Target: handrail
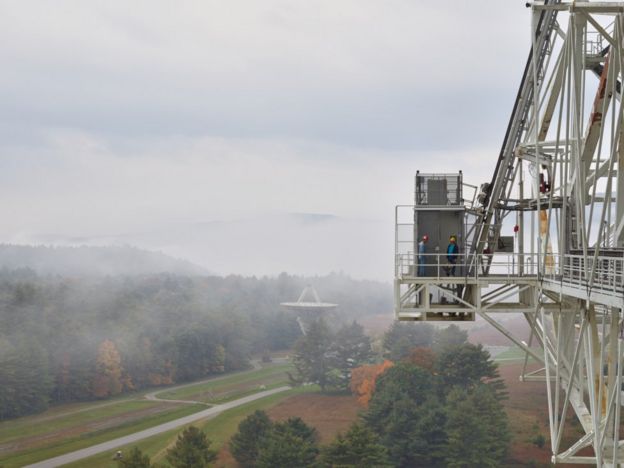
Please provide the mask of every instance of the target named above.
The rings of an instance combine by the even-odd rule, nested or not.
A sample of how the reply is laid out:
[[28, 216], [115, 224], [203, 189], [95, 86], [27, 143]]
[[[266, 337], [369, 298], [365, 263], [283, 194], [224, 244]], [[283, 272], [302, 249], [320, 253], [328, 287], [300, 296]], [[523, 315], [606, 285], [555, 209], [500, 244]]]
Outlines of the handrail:
[[[518, 277], [537, 276], [538, 254], [534, 253], [484, 254], [457, 254], [454, 265], [449, 261], [446, 253], [427, 253], [421, 255], [411, 252], [395, 254], [395, 278], [420, 277], [443, 281], [451, 277], [482, 278], [495, 276]], [[594, 258], [581, 255], [565, 255], [562, 259], [557, 255], [549, 255], [541, 265], [543, 269], [539, 273], [539, 278], [558, 281], [566, 284], [599, 290], [615, 292], [624, 290], [624, 257], [597, 256], [594, 269]], [[521, 262], [524, 268], [518, 269]], [[486, 269], [489, 262], [489, 273]]]

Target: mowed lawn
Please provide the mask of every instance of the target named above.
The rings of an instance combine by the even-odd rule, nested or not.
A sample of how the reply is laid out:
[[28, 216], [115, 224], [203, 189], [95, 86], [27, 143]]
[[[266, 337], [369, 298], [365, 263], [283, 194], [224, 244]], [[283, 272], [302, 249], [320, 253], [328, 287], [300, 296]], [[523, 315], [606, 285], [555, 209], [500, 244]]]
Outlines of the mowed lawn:
[[277, 364], [256, 370], [235, 374], [227, 378], [220, 378], [213, 381], [209, 381], [161, 392], [155, 395], [159, 398], [177, 400], [190, 400], [216, 404], [245, 396], [256, 392], [261, 389], [269, 389], [288, 384], [288, 372], [293, 370], [292, 364]]
[[[41, 414], [0, 423], [0, 466], [5, 468], [21, 466], [50, 458], [126, 435], [206, 409], [207, 405], [195, 404], [181, 404], [144, 400], [142, 393], [129, 400], [128, 396], [115, 400], [64, 405], [57, 406]], [[158, 396], [172, 399], [208, 401], [218, 403], [242, 397], [262, 390], [282, 385], [287, 382], [286, 372], [292, 367], [288, 364], [277, 364], [258, 369], [221, 376], [214, 380], [177, 388], [170, 392], [163, 390]]]
[[[250, 414], [259, 409], [267, 410], [296, 395], [305, 394], [317, 395], [318, 387], [310, 386], [296, 388], [266, 397], [226, 411], [210, 419], [196, 421], [193, 425], [200, 428], [205, 432], [212, 443], [211, 447], [217, 450], [222, 449], [236, 431], [240, 422]], [[124, 453], [128, 453], [133, 447], [137, 447], [151, 458], [152, 462], [164, 467], [169, 466], [166, 460], [166, 452], [168, 448], [175, 444], [178, 435], [185, 427], [177, 429], [119, 448]], [[118, 466], [112, 459], [114, 452], [110, 452], [88, 458], [65, 466], [77, 468], [84, 467], [96, 468], [103, 467], [114, 468]], [[220, 460], [215, 466], [232, 466], [220, 456]]]
[[5, 432], [11, 435], [8, 441], [1, 436], [0, 455], [0, 465], [5, 468], [22, 466], [50, 458], [126, 435], [203, 410], [206, 405], [181, 405], [147, 401], [126, 401], [92, 411], [69, 414], [61, 419], [35, 424], [16, 437], [15, 433], [16, 429], [6, 428]]
[[[497, 355], [492, 359], [495, 361], [523, 361], [526, 354], [523, 350], [516, 346], [512, 346], [507, 350]], [[529, 355], [529, 362], [535, 362], [534, 358]], [[541, 351], [536, 348], [536, 352], [540, 353]]]

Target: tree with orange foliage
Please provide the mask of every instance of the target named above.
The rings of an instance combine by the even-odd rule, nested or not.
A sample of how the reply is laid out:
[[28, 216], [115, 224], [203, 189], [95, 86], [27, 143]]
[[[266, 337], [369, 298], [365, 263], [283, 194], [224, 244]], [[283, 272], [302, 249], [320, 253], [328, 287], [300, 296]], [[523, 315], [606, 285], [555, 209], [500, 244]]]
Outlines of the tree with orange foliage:
[[361, 366], [352, 370], [351, 377], [351, 386], [350, 386], [352, 393], [356, 395], [360, 404], [367, 406], [374, 392], [376, 379], [388, 369], [394, 365], [394, 363], [388, 360], [384, 360], [384, 362], [380, 364]]
[[100, 344], [96, 361], [96, 375], [93, 382], [93, 395], [98, 398], [103, 398], [114, 395], [119, 394], [123, 388], [122, 379], [121, 357], [113, 341], [107, 339]]

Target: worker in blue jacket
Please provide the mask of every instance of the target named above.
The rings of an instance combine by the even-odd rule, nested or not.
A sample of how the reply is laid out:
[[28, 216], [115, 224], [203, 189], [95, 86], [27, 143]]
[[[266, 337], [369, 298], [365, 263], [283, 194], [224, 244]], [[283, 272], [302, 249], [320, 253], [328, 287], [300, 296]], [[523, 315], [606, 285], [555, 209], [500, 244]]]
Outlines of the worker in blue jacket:
[[455, 276], [456, 269], [456, 265], [459, 254], [459, 249], [457, 245], [457, 239], [455, 235], [450, 236], [450, 240], [449, 244], [447, 248], [447, 259], [449, 263], [447, 270], [447, 276]]

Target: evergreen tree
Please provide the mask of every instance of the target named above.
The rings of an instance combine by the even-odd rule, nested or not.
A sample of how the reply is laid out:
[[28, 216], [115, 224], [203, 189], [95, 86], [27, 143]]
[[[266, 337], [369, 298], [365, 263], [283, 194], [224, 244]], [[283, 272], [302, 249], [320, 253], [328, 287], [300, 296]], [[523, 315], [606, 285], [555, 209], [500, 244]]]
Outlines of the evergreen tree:
[[479, 385], [471, 392], [458, 388], [453, 389], [448, 396], [446, 431], [448, 437], [447, 462], [448, 467], [470, 467], [474, 466], [493, 467], [501, 466], [507, 452], [510, 439], [506, 414], [493, 389], [485, 385]]
[[221, 337], [216, 334], [214, 324], [209, 325], [204, 323], [200, 326], [196, 326], [191, 330], [186, 330], [182, 331], [174, 338], [176, 350], [175, 349], [176, 361], [176, 378], [180, 381], [185, 381], [200, 378], [215, 372], [223, 372], [225, 363], [225, 349], [220, 343]]
[[369, 363], [373, 355], [371, 345], [370, 338], [364, 334], [364, 328], [355, 321], [350, 325], [345, 325], [335, 335], [333, 344], [330, 349], [331, 361], [332, 367], [336, 369], [336, 380], [333, 385], [346, 391], [349, 387], [352, 370], [360, 365]]
[[435, 365], [436, 355], [430, 348], [418, 347], [412, 349], [408, 357], [404, 358], [403, 362], [408, 362], [428, 371], [433, 374]]
[[418, 347], [431, 347], [434, 331], [434, 327], [429, 324], [423, 323], [403, 322], [395, 321], [388, 331], [385, 334], [383, 339], [384, 357], [394, 362], [396, 362], [408, 356], [413, 348]]
[[15, 345], [0, 339], [0, 420], [42, 411], [48, 407], [49, 397], [52, 387], [52, 381], [48, 373], [48, 361], [41, 346], [34, 340], [22, 337], [18, 337]]
[[287, 432], [291, 432], [298, 437], [300, 437], [305, 442], [314, 445], [318, 444], [318, 433], [315, 428], [309, 426], [299, 417], [289, 417], [286, 421], [274, 424], [273, 429], [273, 433]]
[[387, 370], [377, 380], [375, 390], [369, 405], [369, 410], [364, 416], [365, 422], [379, 437], [381, 443], [388, 451], [389, 458], [392, 464], [399, 467], [426, 466], [444, 466], [446, 442], [444, 401], [439, 398], [435, 383], [435, 376], [429, 371], [410, 363], [403, 362]]
[[210, 442], [203, 431], [194, 426], [190, 426], [179, 435], [175, 446], [167, 451], [167, 461], [175, 468], [186, 468], [190, 467], [197, 468], [201, 468], [209, 466], [210, 462], [214, 461], [217, 456], [216, 452], [210, 449]]
[[149, 456], [143, 453], [138, 447], [134, 447], [130, 452], [128, 456], [123, 458], [118, 461], [118, 467], [123, 468], [151, 468], [152, 466]]
[[319, 385], [324, 392], [330, 381], [331, 365], [331, 356], [329, 352], [329, 348], [332, 340], [331, 334], [323, 318], [311, 323], [306, 335], [301, 337], [295, 344], [293, 359], [293, 364], [295, 368], [295, 375], [289, 374], [290, 379], [294, 384], [311, 383], [315, 383]]
[[255, 465], [259, 468], [292, 467], [302, 468], [314, 466], [319, 450], [315, 441], [311, 441], [310, 438], [302, 437], [301, 427], [293, 427], [294, 425], [286, 422], [275, 426], [273, 430], [264, 438], [259, 450], [257, 465]]
[[262, 440], [272, 428], [272, 423], [264, 411], [257, 410], [241, 422], [238, 427], [238, 431], [232, 438], [230, 442], [230, 451], [239, 464], [244, 468], [256, 466], [259, 448]]
[[498, 372], [497, 364], [490, 360], [490, 354], [480, 345], [477, 346], [467, 343], [457, 347], [449, 348], [439, 355], [436, 364], [436, 369], [440, 383], [442, 392], [447, 393], [455, 386], [467, 389], [471, 389], [482, 383], [486, 383], [494, 389], [497, 397], [502, 399], [506, 394], [504, 388], [504, 384]]
[[392, 422], [397, 402], [404, 400], [408, 401], [412, 406], [420, 406], [434, 391], [433, 376], [427, 371], [409, 363], [400, 363], [388, 369], [376, 380], [374, 392], [369, 404], [369, 410], [364, 417], [368, 425], [380, 436]]
[[436, 397], [432, 396], [417, 407], [409, 398], [402, 398], [395, 403], [380, 436], [381, 441], [388, 451], [390, 460], [395, 467], [433, 467], [444, 466], [446, 445], [445, 418], [444, 407]]
[[440, 328], [436, 329], [433, 339], [433, 349], [435, 353], [439, 354], [451, 348], [457, 347], [467, 342], [468, 332], [459, 328], [456, 324], [452, 324], [445, 328]]
[[322, 460], [324, 465], [330, 467], [389, 467], [391, 466], [386, 449], [380, 444], [377, 436], [369, 429], [361, 423], [354, 423], [346, 434], [339, 433], [336, 439], [328, 446], [323, 451]]

